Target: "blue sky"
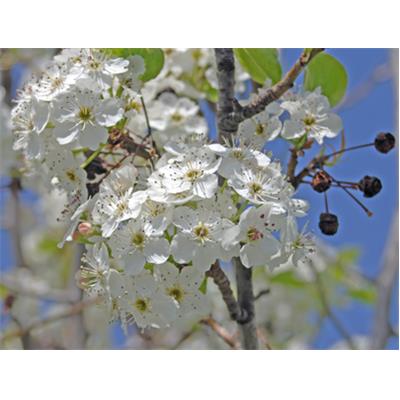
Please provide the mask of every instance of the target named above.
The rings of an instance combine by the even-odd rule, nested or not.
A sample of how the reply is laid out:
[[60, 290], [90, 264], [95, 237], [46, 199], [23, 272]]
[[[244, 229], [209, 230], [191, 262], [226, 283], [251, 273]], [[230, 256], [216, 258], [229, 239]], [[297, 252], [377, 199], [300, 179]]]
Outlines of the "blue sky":
[[[297, 195], [310, 201], [313, 212], [309, 216], [311, 228], [317, 236], [321, 236], [326, 242], [338, 248], [354, 246], [360, 250], [359, 265], [366, 276], [375, 277], [378, 273], [381, 266], [383, 250], [388, 236], [394, 212], [398, 206], [398, 154], [397, 150], [385, 155], [378, 153], [373, 147], [344, 154], [339, 164], [330, 169], [335, 178], [351, 181], [357, 181], [365, 175], [379, 176], [383, 185], [382, 193], [371, 199], [365, 199], [359, 196], [374, 213], [370, 219], [342, 190], [330, 190], [329, 195], [330, 209], [340, 217], [340, 228], [337, 235], [330, 237], [320, 235], [317, 227], [319, 212], [323, 206], [323, 196], [315, 193], [305, 185], [300, 187]], [[347, 146], [371, 142], [379, 131], [393, 132], [395, 128], [394, 97], [392, 81], [390, 80], [379, 84], [363, 99], [350, 108], [339, 111], [344, 123]], [[348, 93], [368, 78], [377, 66], [388, 61], [390, 55], [388, 49], [333, 49], [328, 51], [345, 65], [349, 78]], [[372, 308], [353, 301], [347, 309], [341, 309], [338, 315], [348, 330], [356, 334], [367, 334], [371, 332]], [[336, 341], [340, 337], [328, 321], [315, 342], [315, 348], [325, 348]], [[285, 70], [298, 58], [299, 50], [289, 50], [282, 51], [282, 62]], [[391, 313], [392, 322], [398, 326], [398, 283], [397, 281]], [[398, 339], [389, 342], [389, 348], [398, 348]]]
[[[330, 209], [340, 217], [340, 228], [337, 235], [332, 237], [322, 236], [327, 243], [337, 248], [356, 247], [360, 250], [359, 264], [364, 274], [372, 278], [378, 274], [382, 260], [382, 254], [387, 238], [394, 212], [398, 204], [398, 155], [397, 150], [385, 155], [378, 153], [372, 148], [361, 150], [345, 154], [339, 164], [330, 170], [335, 178], [351, 181], [357, 181], [365, 175], [379, 176], [384, 187], [379, 195], [371, 199], [362, 199], [375, 214], [370, 219], [342, 190], [330, 190], [329, 195]], [[338, 112], [343, 120], [348, 146], [371, 142], [379, 131], [393, 132], [395, 128], [394, 99], [392, 81], [388, 80], [376, 85], [367, 96], [350, 108]], [[346, 67], [349, 78], [348, 92], [367, 79], [377, 66], [388, 61], [390, 55], [387, 49], [329, 49], [328, 52], [339, 59]], [[350, 333], [362, 334], [370, 334], [373, 314], [371, 307], [354, 301], [347, 308], [337, 310], [337, 314]], [[310, 202], [312, 211], [309, 215], [310, 227], [316, 236], [320, 236], [317, 225], [319, 214], [323, 209], [323, 196], [312, 191], [306, 184], [299, 188], [298, 197], [306, 199]], [[327, 348], [341, 338], [334, 328], [327, 320], [314, 344], [314, 348]], [[1, 256], [0, 263], [1, 270], [5, 270], [14, 264], [8, 233], [1, 228], [0, 233]], [[288, 155], [288, 145], [282, 139], [268, 147], [285, 165]], [[285, 71], [291, 66], [300, 53], [300, 49], [284, 49], [281, 54], [282, 64]], [[398, 326], [398, 281], [394, 293], [394, 301], [391, 308], [392, 324]], [[35, 195], [25, 192], [24, 199], [29, 205], [33, 203]], [[388, 348], [398, 348], [398, 340], [390, 339]], [[215, 126], [212, 113], [205, 113], [211, 126]], [[0, 208], [4, 207], [4, 191], [0, 191]], [[338, 147], [339, 139], [331, 142]], [[212, 136], [216, 132], [212, 129]]]

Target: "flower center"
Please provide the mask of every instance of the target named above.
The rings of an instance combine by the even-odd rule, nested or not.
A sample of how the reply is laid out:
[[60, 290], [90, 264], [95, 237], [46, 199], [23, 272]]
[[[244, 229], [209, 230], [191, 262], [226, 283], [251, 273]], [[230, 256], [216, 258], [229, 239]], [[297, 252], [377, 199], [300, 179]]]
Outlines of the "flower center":
[[196, 236], [201, 240], [203, 240], [209, 236], [209, 230], [207, 226], [202, 223], [201, 223], [195, 227], [193, 231], [195, 235]]
[[242, 149], [234, 149], [232, 152], [233, 157], [239, 160], [242, 160], [244, 158]]
[[138, 298], [135, 302], [134, 305], [136, 309], [143, 313], [148, 310], [149, 306], [148, 302], [146, 299], [142, 298]]
[[99, 70], [102, 65], [99, 61], [92, 59], [89, 63], [89, 65], [88, 63], [90, 69], [95, 70], [93, 71]]
[[167, 294], [172, 297], [179, 303], [183, 300], [184, 296], [184, 293], [182, 289], [178, 287], [172, 287], [167, 290]]
[[182, 121], [183, 117], [179, 112], [174, 112], [171, 117], [171, 118], [174, 122], [178, 123]]
[[260, 183], [256, 182], [251, 182], [249, 185], [249, 189], [251, 194], [257, 194], [261, 192], [262, 190], [262, 185]]
[[262, 135], [264, 132], [264, 130], [266, 126], [267, 125], [263, 124], [260, 123], [256, 125], [256, 129], [255, 131], [256, 135]]
[[75, 182], [77, 179], [77, 177], [74, 171], [72, 170], [67, 170], [65, 173], [67, 177], [70, 181]]
[[127, 203], [125, 202], [119, 202], [117, 205], [117, 215], [121, 215], [126, 211], [128, 207], [127, 208]]
[[130, 110], [134, 110], [138, 112], [140, 112], [142, 108], [141, 104], [138, 102], [133, 100], [129, 103], [128, 108]]
[[133, 234], [132, 239], [132, 244], [133, 244], [137, 247], [142, 247], [145, 241], [145, 237], [142, 232], [137, 232]]
[[192, 182], [199, 178], [202, 174], [202, 172], [200, 170], [196, 169], [192, 169], [188, 171], [187, 170], [186, 176], [188, 179], [188, 180]]
[[253, 226], [251, 229], [250, 227], [247, 233], [247, 238], [251, 241], [255, 241], [260, 239], [263, 238], [263, 233], [262, 233], [255, 228]]
[[146, 203], [147, 211], [150, 216], [155, 217], [161, 214], [166, 211], [166, 207], [162, 204], [155, 203], [151, 201], [147, 201]]
[[78, 115], [81, 121], [87, 122], [87, 121], [91, 120], [92, 116], [92, 112], [90, 108], [85, 106], [81, 106], [79, 110], [79, 114]]
[[62, 87], [64, 82], [64, 80], [62, 78], [58, 77], [56, 78], [54, 78], [52, 83], [53, 89], [57, 89]]
[[310, 128], [314, 125], [316, 121], [315, 117], [311, 115], [307, 115], [303, 120], [303, 122], [306, 126], [306, 127]]

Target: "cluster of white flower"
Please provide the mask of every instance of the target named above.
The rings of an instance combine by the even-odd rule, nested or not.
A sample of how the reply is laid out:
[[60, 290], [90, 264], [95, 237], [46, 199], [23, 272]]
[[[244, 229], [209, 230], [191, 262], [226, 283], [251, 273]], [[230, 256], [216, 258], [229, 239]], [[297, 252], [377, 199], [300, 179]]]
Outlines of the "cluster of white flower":
[[[69, 201], [62, 215], [71, 223], [60, 245], [75, 239], [84, 242], [87, 250], [78, 279], [81, 286], [89, 292], [102, 297], [109, 307], [112, 316], [121, 320], [124, 326], [134, 320], [138, 326], [167, 326], [185, 315], [207, 315], [207, 301], [204, 290], [205, 273], [216, 260], [228, 261], [238, 256], [246, 267], [266, 266], [275, 267], [290, 261], [295, 265], [314, 249], [308, 236], [298, 231], [296, 219], [305, 215], [308, 207], [305, 201], [293, 198], [294, 190], [282, 172], [280, 164], [263, 151], [265, 143], [280, 135], [287, 139], [296, 139], [306, 134], [319, 142], [338, 133], [341, 128], [341, 121], [330, 112], [326, 98], [317, 91], [268, 106], [263, 112], [241, 124], [237, 135], [228, 143], [210, 143], [207, 138], [207, 125], [195, 100], [199, 96], [195, 89], [189, 90], [188, 71], [201, 70], [209, 83], [214, 82], [215, 70], [208, 51], [166, 51], [167, 59], [163, 70], [157, 78], [144, 84], [139, 80], [145, 69], [144, 59], [136, 54], [128, 59], [112, 58], [101, 50], [64, 50], [54, 60], [39, 79], [32, 79], [21, 92], [12, 116], [15, 139], [14, 149], [23, 151], [27, 164], [32, 164], [44, 180], [67, 195]], [[284, 111], [289, 111], [290, 117], [282, 122]], [[178, 90], [176, 82], [183, 84], [186, 89]]]

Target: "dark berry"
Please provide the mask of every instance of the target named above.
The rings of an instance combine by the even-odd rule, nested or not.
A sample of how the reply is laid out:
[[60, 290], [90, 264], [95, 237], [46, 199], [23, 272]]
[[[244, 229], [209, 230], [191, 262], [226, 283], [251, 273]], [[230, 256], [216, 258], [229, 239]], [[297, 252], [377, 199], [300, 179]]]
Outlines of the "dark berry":
[[320, 193], [324, 192], [330, 188], [332, 182], [332, 178], [324, 171], [318, 171], [314, 176], [311, 183], [314, 190]]
[[364, 176], [364, 178], [360, 180], [359, 185], [360, 190], [364, 193], [364, 197], [365, 197], [369, 198], [374, 196], [380, 192], [382, 188], [382, 184], [380, 180], [376, 177], [366, 176]]
[[381, 132], [376, 137], [374, 143], [376, 149], [380, 152], [385, 154], [389, 152], [395, 145], [395, 138], [391, 133], [387, 133]]
[[339, 222], [338, 224], [338, 219], [336, 215], [329, 213], [321, 213], [320, 216], [319, 227], [322, 233], [326, 235], [333, 235], [337, 233]]

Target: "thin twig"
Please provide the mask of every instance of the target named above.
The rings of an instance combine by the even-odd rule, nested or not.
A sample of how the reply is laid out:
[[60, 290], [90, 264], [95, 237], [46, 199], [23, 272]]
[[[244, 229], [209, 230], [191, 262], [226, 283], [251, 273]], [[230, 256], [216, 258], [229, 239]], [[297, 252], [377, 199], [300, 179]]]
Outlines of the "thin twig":
[[290, 158], [288, 163], [287, 174], [288, 181], [291, 182], [295, 180], [295, 170], [297, 166], [298, 162], [298, 154], [297, 150], [293, 148], [294, 149], [290, 149]]
[[65, 309], [54, 313], [42, 319], [38, 319], [23, 327], [9, 332], [0, 337], [0, 344], [10, 339], [23, 336], [31, 332], [32, 330], [43, 327], [53, 322], [79, 314], [82, 310], [91, 305], [95, 304], [98, 300], [98, 298], [92, 298], [87, 300], [81, 301], [74, 304]]
[[310, 61], [318, 54], [325, 49], [310, 49], [304, 50], [300, 57], [292, 67], [286, 74], [282, 80], [278, 82], [259, 96], [254, 99], [251, 103], [243, 107], [237, 106], [235, 111], [231, 117], [237, 124], [263, 111], [267, 105], [278, 99], [288, 90], [293, 87], [294, 82]]
[[241, 348], [237, 340], [221, 325], [214, 319], [211, 317], [209, 317], [202, 320], [201, 321], [202, 324], [206, 325], [212, 329], [227, 345], [233, 349], [237, 349]]
[[261, 342], [262, 346], [269, 350], [272, 350], [272, 347], [267, 338], [267, 336], [265, 330], [260, 328], [257, 328], [257, 335]]
[[152, 135], [152, 129], [150, 123], [148, 114], [147, 109], [145, 104], [144, 99], [142, 94], [140, 94], [140, 98], [144, 113], [147, 127], [147, 135], [143, 138], [143, 142], [144, 140]]
[[196, 324], [192, 329], [183, 334], [182, 336], [178, 341], [171, 349], [175, 350], [177, 349], [188, 339], [197, 331], [196, 326]]
[[322, 159], [325, 161], [331, 157], [335, 156], [336, 155], [341, 154], [345, 152], [356, 150], [363, 148], [374, 146], [374, 141], [373, 143], [369, 143], [345, 148], [323, 156]]
[[12, 198], [11, 206], [13, 211], [11, 211], [13, 219], [11, 227], [11, 234], [14, 248], [15, 262], [17, 266], [23, 268], [23, 267], [28, 268], [24, 256], [22, 247], [21, 222], [22, 213], [20, 199], [20, 193], [22, 189], [21, 184], [19, 178], [12, 178], [11, 182], [9, 186]]
[[370, 217], [374, 214], [358, 199], [352, 193], [348, 191], [348, 189], [330, 175], [331, 179], [342, 189], [361, 207], [367, 214]]
[[31, 285], [29, 287], [22, 285], [16, 280], [7, 276], [3, 276], [0, 280], [0, 286], [7, 288], [7, 290], [15, 294], [38, 299], [62, 303], [66, 303], [74, 301], [74, 296], [71, 292], [64, 290], [60, 290], [48, 288], [42, 289], [44, 288], [36, 287]]
[[262, 297], [266, 295], [270, 294], [271, 290], [269, 288], [267, 289], [261, 290], [256, 296], [255, 294], [254, 301], [260, 300], [259, 299]]

